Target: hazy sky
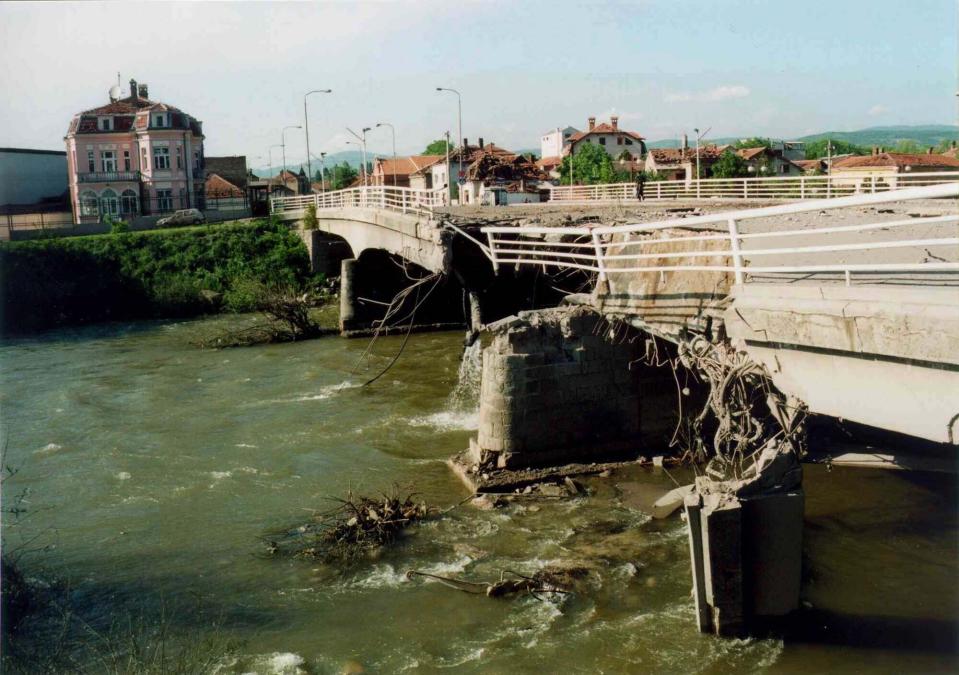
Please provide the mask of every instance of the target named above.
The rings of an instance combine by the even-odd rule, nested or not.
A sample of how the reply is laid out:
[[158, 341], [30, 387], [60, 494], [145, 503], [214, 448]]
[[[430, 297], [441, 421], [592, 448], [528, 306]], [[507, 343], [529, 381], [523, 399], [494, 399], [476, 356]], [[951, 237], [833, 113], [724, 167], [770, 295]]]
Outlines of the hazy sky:
[[[763, 0], [650, 0], [620, 3], [443, 0], [415, 2], [176, 3], [0, 2], [0, 147], [63, 149], [62, 138], [73, 113], [104, 103], [119, 70], [125, 91], [130, 77], [148, 83], [151, 98], [175, 105], [203, 121], [208, 155], [246, 154], [252, 165], [264, 166], [269, 145], [280, 143], [281, 127], [303, 123], [303, 94], [310, 89], [333, 88], [333, 94], [310, 96], [311, 151], [347, 150], [345, 129], [390, 122], [396, 127], [398, 153], [417, 152], [448, 129], [456, 133], [456, 96], [435, 91], [436, 86], [459, 88], [463, 97], [463, 134], [513, 148], [538, 148], [540, 134], [556, 126], [584, 127], [587, 116], [618, 113], [621, 125], [654, 140], [711, 127], [710, 136], [761, 135], [784, 137], [889, 124], [955, 123], [957, 115], [957, 0]], [[287, 158], [290, 165], [306, 158], [302, 131], [287, 131]], [[370, 151], [389, 152], [389, 130], [379, 129], [368, 136]]]

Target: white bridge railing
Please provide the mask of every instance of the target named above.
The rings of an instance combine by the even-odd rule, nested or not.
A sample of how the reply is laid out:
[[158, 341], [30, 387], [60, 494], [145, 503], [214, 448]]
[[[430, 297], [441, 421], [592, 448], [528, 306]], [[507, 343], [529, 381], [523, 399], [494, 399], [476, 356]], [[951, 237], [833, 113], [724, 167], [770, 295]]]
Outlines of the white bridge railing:
[[[959, 271], [959, 206], [951, 202], [957, 213], [951, 215], [799, 229], [775, 229], [756, 224], [755, 231], [741, 232], [741, 225], [753, 220], [824, 210], [923, 199], [959, 197], [959, 182], [874, 193], [654, 222], [609, 226], [572, 226], [566, 227], [490, 226], [481, 228], [488, 238], [489, 255], [495, 269], [503, 265], [525, 265], [579, 269], [597, 273], [602, 282], [608, 273], [731, 272], [737, 284], [744, 283], [749, 274], [843, 274], [848, 285], [853, 272], [901, 273]], [[754, 241], [786, 239], [802, 237], [801, 245], [755, 248]], [[855, 234], [881, 231], [896, 231], [896, 238], [877, 241]], [[928, 225], [945, 224], [947, 236], [930, 236]], [[844, 262], [849, 253], [857, 251], [867, 252], [863, 261]], [[898, 232], [919, 226], [927, 232], [912, 236]], [[669, 229], [698, 230], [690, 233], [674, 234], [662, 232]], [[926, 253], [925, 262], [916, 262], [916, 248]], [[840, 233], [844, 244], [828, 237]], [[894, 255], [913, 248], [911, 255]]]
[[[887, 176], [852, 176], [848, 175], [773, 177], [656, 181], [646, 181], [644, 185], [644, 199], [762, 199], [795, 200], [833, 198], [859, 194], [871, 194], [893, 190], [959, 181], [959, 172], [919, 172]], [[550, 202], [612, 202], [637, 200], [637, 184], [625, 183], [592, 185], [554, 186], [550, 194]]]
[[435, 208], [447, 205], [447, 193], [445, 189], [431, 190], [386, 186], [365, 186], [309, 195], [270, 198], [271, 214], [299, 214], [311, 203], [318, 210], [351, 207], [385, 209], [405, 213], [413, 213], [429, 217]]

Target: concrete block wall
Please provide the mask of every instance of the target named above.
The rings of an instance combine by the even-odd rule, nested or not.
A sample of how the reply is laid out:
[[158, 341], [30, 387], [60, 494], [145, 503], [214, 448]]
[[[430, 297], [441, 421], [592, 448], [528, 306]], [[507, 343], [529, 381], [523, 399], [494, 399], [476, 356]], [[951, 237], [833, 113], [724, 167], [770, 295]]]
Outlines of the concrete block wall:
[[512, 468], [553, 464], [569, 461], [587, 461], [638, 450], [637, 440], [640, 427], [640, 401], [637, 378], [630, 372], [630, 361], [636, 358], [634, 345], [627, 343], [617, 344], [607, 338], [608, 326], [597, 313], [583, 306], [521, 313], [491, 325], [492, 341], [484, 350], [481, 388], [479, 432], [475, 452], [494, 453], [498, 466]]

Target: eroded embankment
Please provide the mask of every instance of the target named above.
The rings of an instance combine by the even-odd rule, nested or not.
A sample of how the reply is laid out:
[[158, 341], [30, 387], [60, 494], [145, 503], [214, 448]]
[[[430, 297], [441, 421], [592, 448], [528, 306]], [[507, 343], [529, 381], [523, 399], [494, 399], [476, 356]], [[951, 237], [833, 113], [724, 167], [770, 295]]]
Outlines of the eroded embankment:
[[0, 243], [0, 333], [21, 334], [50, 328], [110, 320], [194, 316], [223, 310], [248, 311], [254, 309], [248, 282], [305, 289], [323, 279], [311, 274], [309, 256], [301, 240], [286, 226], [263, 220], [247, 223], [161, 231]]

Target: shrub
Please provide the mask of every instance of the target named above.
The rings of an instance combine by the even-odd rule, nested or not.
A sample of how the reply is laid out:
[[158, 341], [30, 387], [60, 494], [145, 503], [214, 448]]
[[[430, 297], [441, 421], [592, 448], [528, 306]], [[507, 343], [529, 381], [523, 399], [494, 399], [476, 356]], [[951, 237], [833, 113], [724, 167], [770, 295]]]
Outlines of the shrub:
[[298, 236], [284, 225], [263, 220], [208, 229], [129, 233], [123, 236], [96, 236], [0, 243], [0, 329], [5, 333], [26, 333], [44, 328], [95, 321], [203, 314], [211, 309], [207, 291], [223, 295], [227, 308], [245, 312], [249, 305], [243, 301], [243, 280], [251, 279], [264, 283], [306, 289], [314, 283], [306, 248]]
[[307, 230], [316, 230], [318, 227], [318, 222], [316, 212], [316, 207], [314, 204], [310, 204], [306, 207], [303, 222], [303, 227]]

